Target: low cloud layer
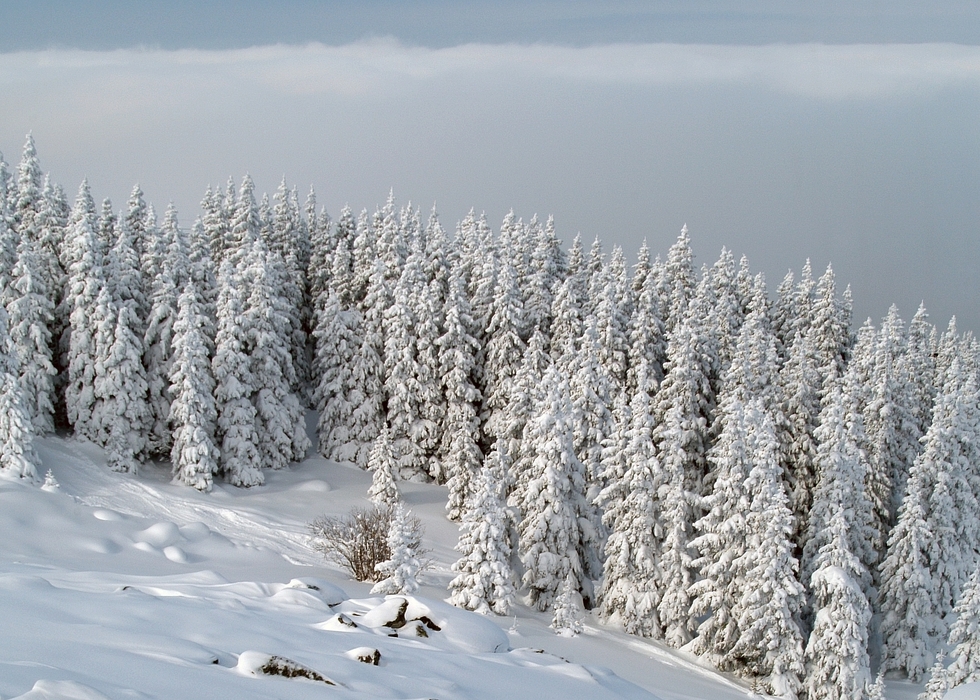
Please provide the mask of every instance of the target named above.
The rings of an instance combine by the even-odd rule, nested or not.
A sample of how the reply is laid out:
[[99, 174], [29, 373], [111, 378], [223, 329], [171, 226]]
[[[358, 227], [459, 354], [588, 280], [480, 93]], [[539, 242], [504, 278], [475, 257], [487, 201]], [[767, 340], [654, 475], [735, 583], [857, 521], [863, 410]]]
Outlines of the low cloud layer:
[[464, 75], [478, 77], [495, 74], [598, 84], [646, 86], [709, 85], [756, 86], [800, 96], [824, 99], [869, 98], [956, 86], [980, 86], [980, 47], [951, 44], [860, 45], [791, 44], [756, 46], [669, 44], [618, 44], [578, 48], [552, 45], [494, 45], [472, 44], [440, 49], [405, 46], [391, 39], [366, 41], [340, 46], [314, 44], [299, 46], [280, 45], [222, 51], [125, 49], [105, 52], [62, 50], [0, 54], [0, 84], [7, 86], [54, 80], [86, 81], [97, 75], [138, 77], [148, 81], [180, 79], [213, 86], [215, 80], [240, 86], [251, 85], [286, 94], [362, 94], [397, 81], [435, 81]]
[[785, 272], [810, 256], [818, 269], [832, 261], [841, 281], [853, 283], [858, 317], [883, 315], [893, 300], [908, 318], [923, 298], [941, 324], [954, 312], [967, 327], [980, 329], [980, 296], [972, 268], [980, 256], [980, 126], [980, 48], [948, 44], [736, 46], [625, 44], [577, 48], [547, 45], [466, 45], [437, 49], [406, 46], [389, 39], [342, 45], [271, 46], [221, 51], [186, 50], [46, 51], [0, 54], [0, 150], [15, 164], [26, 132], [33, 131], [44, 168], [71, 191], [87, 175], [97, 197], [109, 196], [119, 206], [137, 180], [160, 209], [172, 198], [189, 225], [206, 187], [251, 171], [261, 189], [274, 190], [283, 174], [304, 193], [311, 182], [333, 215], [344, 205], [373, 208], [393, 186], [402, 204], [410, 197], [427, 209], [435, 200], [448, 228], [472, 206], [486, 211], [494, 226], [512, 206], [521, 217], [552, 212], [566, 241], [579, 232], [635, 251], [644, 237], [661, 253], [687, 221], [701, 262], [712, 262], [723, 244], [750, 257], [754, 269], [765, 271], [773, 288]]

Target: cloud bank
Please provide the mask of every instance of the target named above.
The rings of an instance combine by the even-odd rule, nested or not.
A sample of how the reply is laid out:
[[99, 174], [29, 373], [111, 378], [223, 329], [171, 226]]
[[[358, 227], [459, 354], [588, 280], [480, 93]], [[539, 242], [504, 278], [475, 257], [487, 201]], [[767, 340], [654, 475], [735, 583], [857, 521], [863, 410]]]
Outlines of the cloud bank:
[[11, 86], [39, 80], [89, 80], [93, 75], [195, 80], [209, 87], [217, 85], [260, 86], [276, 94], [363, 94], [398, 81], [420, 82], [505, 73], [513, 77], [641, 86], [702, 85], [754, 86], [817, 99], [866, 99], [953, 86], [980, 86], [980, 47], [950, 44], [848, 45], [798, 44], [743, 46], [675, 44], [616, 44], [581, 48], [551, 45], [496, 45], [472, 44], [440, 49], [406, 46], [390, 38], [336, 46], [310, 44], [303, 46], [278, 45], [220, 51], [131, 49], [104, 51], [53, 50], [0, 54], [0, 85]]

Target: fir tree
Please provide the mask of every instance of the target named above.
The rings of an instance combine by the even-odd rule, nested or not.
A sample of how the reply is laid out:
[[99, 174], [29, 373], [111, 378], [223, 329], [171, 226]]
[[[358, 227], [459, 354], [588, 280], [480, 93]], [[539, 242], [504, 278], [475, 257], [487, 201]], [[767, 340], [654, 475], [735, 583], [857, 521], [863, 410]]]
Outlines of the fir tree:
[[17, 379], [17, 362], [7, 330], [7, 321], [6, 312], [0, 307], [0, 475], [26, 480], [33, 484], [39, 482], [37, 470], [40, 461], [33, 445], [34, 433], [29, 411], [25, 405], [23, 391]]
[[884, 320], [877, 340], [869, 401], [863, 411], [869, 449], [869, 491], [875, 511], [876, 547], [883, 558], [889, 530], [894, 526], [898, 508], [912, 464], [918, 452], [920, 436], [913, 412], [914, 397], [912, 391], [914, 384], [909, 372], [907, 345], [902, 321], [893, 305]]
[[[599, 341], [596, 331], [595, 318], [590, 316], [582, 342], [582, 351], [579, 356], [579, 366], [571, 380], [570, 386], [575, 427], [574, 442], [576, 453], [583, 466], [586, 479], [586, 498], [590, 504], [594, 502], [602, 488], [603, 464], [602, 444], [613, 432], [612, 416], [608, 408], [612, 403], [614, 381], [609, 375], [606, 367], [601, 361]], [[586, 562], [590, 578], [600, 578], [601, 564], [597, 557], [592, 561]], [[597, 530], [601, 530], [601, 514], [594, 509], [590, 513], [590, 519]]]
[[658, 490], [664, 477], [653, 446], [652, 435], [655, 423], [651, 394], [655, 388], [644, 362], [638, 369], [638, 386], [630, 407], [631, 421], [623, 457], [625, 472], [620, 479], [608, 478], [608, 484], [598, 498], [604, 509], [603, 521], [609, 532], [605, 548], [604, 574], [598, 596], [598, 611], [601, 619], [622, 624], [628, 633], [662, 639], [663, 633], [658, 610], [662, 592], [661, 543]]
[[980, 559], [973, 572], [960, 597], [954, 610], [955, 621], [950, 629], [949, 645], [953, 650], [951, 654], [952, 662], [947, 671], [947, 678], [949, 689], [965, 683], [974, 683], [980, 681]]
[[785, 422], [781, 425], [780, 435], [784, 473], [790, 498], [790, 505], [794, 515], [794, 540], [801, 549], [817, 479], [816, 471], [817, 443], [815, 432], [819, 421], [820, 407], [820, 391], [822, 380], [817, 361], [817, 356], [810, 334], [804, 335], [797, 331], [789, 348], [789, 356], [779, 373], [779, 387], [781, 407]]
[[506, 421], [505, 411], [511, 387], [523, 357], [525, 346], [519, 333], [524, 324], [523, 301], [518, 287], [515, 268], [506, 259], [501, 265], [497, 279], [491, 308], [483, 361], [484, 390], [483, 395], [484, 401], [482, 419], [485, 431], [489, 437], [496, 439], [504, 434]]
[[576, 636], [582, 632], [581, 611], [575, 577], [571, 572], [569, 572], [556, 599], [554, 616], [550, 626], [558, 635], [568, 637]]
[[526, 437], [527, 426], [534, 410], [544, 374], [551, 364], [551, 357], [546, 353], [544, 335], [539, 331], [535, 331], [530, 338], [520, 369], [512, 385], [506, 415], [508, 420], [505, 434], [506, 452], [510, 465], [509, 482], [506, 486], [508, 492], [508, 503], [516, 508], [520, 508], [527, 485], [531, 477], [531, 467], [534, 457], [534, 447]]
[[355, 408], [351, 399], [351, 363], [360, 344], [358, 333], [360, 314], [356, 309], [344, 309], [337, 294], [329, 289], [326, 299], [317, 312], [317, 325], [313, 334], [316, 341], [316, 352], [314, 360], [314, 375], [319, 378], [314, 394], [314, 400], [319, 412], [318, 432], [319, 436], [319, 453], [325, 457], [341, 461], [350, 461], [354, 456], [348, 452], [350, 441], [350, 421]]
[[665, 302], [664, 322], [666, 331], [669, 335], [681, 321], [694, 294], [696, 283], [693, 259], [687, 226], [685, 224], [676, 242], [669, 249], [659, 284], [660, 293]]
[[368, 462], [368, 469], [372, 474], [372, 483], [368, 493], [369, 498], [378, 510], [393, 509], [401, 498], [395, 482], [397, 471], [397, 465], [387, 426], [383, 426], [379, 435], [372, 448]]
[[473, 478], [472, 492], [467, 499], [461, 520], [459, 540], [455, 549], [462, 556], [451, 566], [456, 575], [449, 584], [450, 602], [456, 606], [485, 614], [491, 611], [502, 616], [509, 612], [515, 594], [512, 569], [509, 562], [511, 553], [508, 538], [507, 519], [504, 510], [501, 476], [506, 470], [506, 457], [498, 446], [487, 456], [486, 461]]
[[95, 396], [99, 402], [93, 420], [99, 427], [98, 439], [107, 449], [109, 467], [115, 471], [137, 473], [139, 465], [145, 455], [147, 446], [147, 433], [152, 417], [147, 399], [148, 385], [142, 362], [142, 343], [134, 307], [115, 303], [106, 292], [105, 299], [106, 343], [98, 343], [101, 372], [96, 373]]
[[422, 442], [434, 428], [422, 415], [422, 398], [421, 367], [418, 360], [417, 327], [421, 310], [414, 307], [413, 298], [419, 286], [424, 284], [420, 258], [413, 254], [409, 258], [393, 292], [392, 303], [384, 312], [384, 325], [385, 391], [387, 398], [387, 420], [391, 428], [393, 442], [403, 478], [419, 480], [427, 477], [426, 462]]
[[174, 360], [170, 374], [170, 394], [172, 398], [170, 420], [174, 433], [171, 457], [175, 481], [206, 492], [212, 489], [213, 475], [218, 471], [219, 451], [214, 441], [217, 414], [214, 396], [215, 384], [210, 357], [213, 353], [211, 323], [205, 312], [203, 301], [193, 282], [189, 280], [178, 301], [178, 316], [174, 324]]
[[[18, 246], [17, 261], [12, 270], [7, 305], [10, 327], [10, 338], [19, 368], [18, 380], [21, 386], [24, 404], [29, 413], [35, 434], [43, 435], [54, 431], [54, 377], [57, 372], [52, 362], [52, 356], [50, 327], [53, 321], [53, 306], [38, 267], [35, 245], [29, 238], [23, 237]], [[6, 225], [0, 222], [0, 230]]]
[[351, 391], [349, 399], [354, 408], [351, 416], [350, 429], [350, 442], [347, 451], [356, 463], [365, 468], [371, 444], [379, 433], [383, 419], [384, 347], [384, 334], [381, 316], [388, 303], [387, 287], [384, 278], [384, 267], [380, 261], [376, 261], [362, 309], [361, 341], [351, 365]]
[[371, 594], [396, 594], [411, 595], [417, 592], [419, 586], [418, 577], [423, 567], [417, 545], [418, 536], [411, 531], [418, 528], [417, 521], [413, 521], [411, 511], [406, 511], [402, 503], [398, 501], [393, 508], [390, 528], [387, 539], [387, 543], [391, 558], [378, 564], [376, 569], [384, 578], [373, 586]]
[[819, 425], [814, 434], [818, 442], [816, 461], [818, 478], [807, 528], [807, 537], [803, 552], [802, 577], [807, 581], [815, 570], [819, 552], [833, 534], [829, 526], [838, 511], [846, 523], [849, 552], [861, 562], [862, 568], [852, 573], [868, 593], [871, 585], [870, 568], [876, 564], [876, 553], [873, 547], [873, 531], [872, 508], [866, 492], [867, 462], [861, 447], [865, 438], [862, 418], [858, 406], [858, 395], [862, 388], [858, 382], [857, 368], [853, 365], [840, 383], [829, 380], [830, 388], [824, 399]]
[[917, 681], [925, 670], [929, 652], [936, 642], [940, 623], [937, 616], [936, 590], [929, 565], [927, 547], [931, 537], [926, 520], [926, 505], [928, 489], [925, 465], [917, 459], [907, 484], [907, 491], [899, 512], [898, 521], [889, 538], [888, 553], [882, 565], [878, 607], [882, 612], [881, 632], [882, 636], [882, 669], [904, 670], [910, 678]]
[[742, 673], [763, 678], [771, 693], [784, 698], [796, 698], [802, 689], [804, 639], [797, 621], [803, 605], [804, 590], [798, 579], [798, 563], [793, 555], [792, 532], [792, 516], [782, 482], [778, 444], [772, 422], [761, 399], [750, 399], [748, 423], [752, 426], [751, 438], [754, 463], [744, 484], [744, 491], [753, 495], [751, 505], [745, 517], [746, 546], [744, 554], [733, 564], [739, 575], [740, 596], [731, 610], [739, 629], [739, 637], [729, 654]]
[[246, 350], [246, 331], [242, 324], [244, 309], [242, 282], [231, 262], [224, 260], [219, 275], [219, 293], [217, 307], [217, 328], [212, 369], [216, 381], [215, 394], [217, 421], [216, 439], [220, 446], [220, 467], [227, 480], [234, 485], [248, 487], [264, 483], [258, 447], [259, 441], [256, 425], [256, 411], [251, 399], [254, 383], [253, 373]]
[[73, 221], [66, 244], [64, 253], [68, 264], [68, 286], [64, 301], [70, 307], [69, 326], [66, 331], [68, 381], [65, 392], [68, 419], [78, 436], [93, 439], [92, 414], [95, 402], [94, 389], [96, 351], [95, 342], [96, 329], [92, 325], [98, 292], [104, 285], [102, 265], [90, 219], [87, 214], [88, 192], [87, 183], [83, 181], [73, 214]]
[[529, 591], [529, 604], [539, 610], [546, 610], [552, 606], [561, 586], [570, 572], [578, 579], [580, 590], [590, 593], [590, 582], [584, 580], [583, 550], [595, 545], [593, 533], [583, 530], [584, 485], [581, 463], [574, 454], [569, 385], [552, 365], [543, 378], [541, 395], [526, 433], [534, 454], [532, 473], [522, 504], [523, 516], [520, 526], [520, 556], [525, 568], [523, 580]]
[[863, 565], [849, 549], [848, 525], [843, 509], [837, 509], [828, 525], [829, 536], [818, 555], [811, 583], [815, 598], [816, 618], [805, 652], [807, 675], [805, 686], [808, 700], [864, 700], [870, 679], [868, 648], [868, 628], [871, 618], [870, 607], [862, 589]]
[[442, 381], [447, 404], [441, 459], [446, 474], [449, 495], [446, 507], [450, 520], [459, 520], [463, 513], [466, 500], [470, 492], [470, 480], [476, 473], [483, 459], [479, 446], [480, 433], [477, 407], [481, 397], [472, 380], [477, 343], [468, 330], [472, 323], [463, 280], [454, 265], [450, 273], [449, 300], [446, 312], [445, 333], [438, 341]]
[[258, 436], [257, 444], [263, 464], [273, 469], [284, 469], [290, 462], [302, 459], [310, 446], [305, 430], [305, 415], [299, 400], [291, 391], [293, 372], [288, 338], [280, 324], [275, 323], [282, 301], [277, 295], [277, 281], [273, 264], [268, 258], [277, 256], [267, 251], [262, 240], [257, 238], [244, 262], [244, 280], [250, 291], [244, 307], [246, 347], [251, 367], [253, 398], [256, 414], [255, 428]]

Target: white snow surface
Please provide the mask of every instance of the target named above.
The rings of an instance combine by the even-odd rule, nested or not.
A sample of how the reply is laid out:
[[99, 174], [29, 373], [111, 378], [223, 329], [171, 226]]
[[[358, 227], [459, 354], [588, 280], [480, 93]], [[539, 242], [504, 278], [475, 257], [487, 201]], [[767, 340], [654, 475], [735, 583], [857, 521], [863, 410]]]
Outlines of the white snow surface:
[[[494, 698], [659, 698], [663, 700], [744, 698], [751, 695], [744, 683], [710, 670], [693, 657], [603, 625], [586, 615], [583, 635], [559, 638], [548, 627], [552, 616], [516, 605], [516, 615], [505, 618], [468, 613], [444, 602], [459, 529], [444, 517], [445, 487], [401, 482], [405, 502], [426, 524], [425, 546], [432, 549], [433, 567], [423, 574], [418, 596], [369, 596], [370, 585], [355, 582], [309, 547], [306, 523], [317, 515], [346, 513], [353, 506], [366, 507], [370, 473], [312, 456], [284, 471], [266, 472], [266, 485], [243, 490], [217, 482], [211, 495], [170, 483], [170, 464], [147, 465], [138, 477], [109, 472], [102, 449], [70, 438], [52, 437], [37, 440], [43, 472], [50, 468], [61, 489], [50, 491], [0, 478], [0, 700], [171, 698]], [[271, 660], [310, 670], [325, 681], [269, 675], [261, 670]], [[404, 603], [407, 623], [396, 631], [385, 625]], [[379, 650], [378, 666], [357, 659]]]

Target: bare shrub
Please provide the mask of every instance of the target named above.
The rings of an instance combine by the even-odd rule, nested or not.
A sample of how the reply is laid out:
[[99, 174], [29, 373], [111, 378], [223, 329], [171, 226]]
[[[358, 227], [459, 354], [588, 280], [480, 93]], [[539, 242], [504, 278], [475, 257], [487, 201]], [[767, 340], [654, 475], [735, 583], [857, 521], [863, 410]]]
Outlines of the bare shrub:
[[[387, 540], [393, 513], [390, 509], [373, 509], [354, 508], [345, 516], [320, 516], [308, 524], [311, 535], [311, 546], [328, 560], [345, 568], [357, 581], [376, 582], [384, 578], [376, 569], [377, 564], [389, 560], [391, 555]], [[413, 549], [420, 554], [426, 553], [421, 546], [424, 528], [418, 516], [410, 514], [407, 519]]]

